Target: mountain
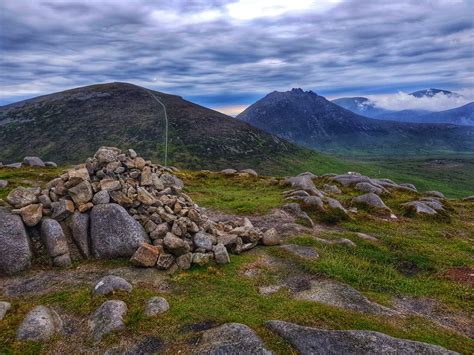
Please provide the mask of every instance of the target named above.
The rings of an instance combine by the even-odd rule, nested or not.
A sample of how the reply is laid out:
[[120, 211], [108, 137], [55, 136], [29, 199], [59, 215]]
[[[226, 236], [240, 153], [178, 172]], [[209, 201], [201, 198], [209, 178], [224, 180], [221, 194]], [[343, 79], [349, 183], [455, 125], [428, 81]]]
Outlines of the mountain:
[[386, 110], [382, 108], [377, 107], [374, 102], [367, 98], [363, 97], [346, 97], [333, 100], [331, 101], [341, 107], [358, 114], [366, 117], [375, 118], [380, 115], [392, 113], [393, 111]]
[[371, 119], [358, 115], [331, 102], [311, 91], [305, 92], [300, 89], [294, 89], [286, 92], [272, 92], [249, 107], [237, 117], [257, 127], [297, 143], [324, 151], [336, 152], [348, 155], [368, 154], [391, 155], [397, 155], [401, 153], [411, 153], [453, 151], [474, 151], [474, 128], [468, 128], [451, 125], [403, 123]]
[[[394, 121], [403, 122], [422, 122], [417, 119], [432, 112], [431, 111], [425, 110], [420, 110], [406, 109], [408, 110], [393, 111], [389, 111], [380, 114], [374, 117], [378, 119]], [[425, 122], [428, 123], [430, 122]]]
[[[163, 161], [164, 123], [163, 109], [144, 88], [126, 83], [109, 83], [78, 88], [35, 98], [0, 107], [0, 161], [6, 163], [20, 160], [26, 155], [35, 155], [61, 163], [81, 162], [96, 151], [99, 146], [105, 145], [118, 146], [122, 148], [132, 147], [143, 156], [156, 161]], [[152, 91], [166, 106], [169, 119], [169, 163], [178, 166], [203, 169], [238, 168], [252, 167], [264, 172], [286, 171], [288, 161], [299, 156], [308, 156], [308, 151], [284, 140], [262, 131], [244, 122], [185, 100], [178, 96]]]
[[435, 123], [448, 123], [460, 125], [465, 125], [474, 126], [474, 101], [463, 106], [456, 108], [448, 110], [437, 112], [430, 112], [417, 118], [418, 122], [428, 123], [426, 122]]
[[460, 95], [456, 93], [446, 90], [430, 88], [431, 89], [426, 89], [413, 92], [408, 94], [418, 98], [427, 97], [432, 97], [440, 93], [449, 96], [460, 97]]

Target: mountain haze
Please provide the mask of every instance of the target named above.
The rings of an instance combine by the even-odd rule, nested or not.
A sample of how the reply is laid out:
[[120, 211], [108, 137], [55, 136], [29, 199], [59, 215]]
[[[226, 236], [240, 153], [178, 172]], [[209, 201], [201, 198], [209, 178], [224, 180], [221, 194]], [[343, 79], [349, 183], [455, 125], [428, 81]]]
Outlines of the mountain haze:
[[455, 151], [474, 151], [474, 128], [468, 128], [450, 125], [404, 123], [370, 119], [356, 114], [329, 101], [311, 91], [305, 92], [300, 89], [294, 89], [286, 92], [272, 92], [246, 109], [237, 117], [257, 127], [297, 143], [324, 151], [329, 151], [352, 155], [360, 153], [372, 153], [394, 155], [401, 153]]

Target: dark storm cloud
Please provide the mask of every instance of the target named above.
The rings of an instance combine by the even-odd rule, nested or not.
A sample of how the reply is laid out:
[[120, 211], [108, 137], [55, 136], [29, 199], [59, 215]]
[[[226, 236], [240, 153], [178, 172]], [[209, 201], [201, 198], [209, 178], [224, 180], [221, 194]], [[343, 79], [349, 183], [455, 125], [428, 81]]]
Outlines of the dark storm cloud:
[[193, 98], [210, 105], [240, 104], [273, 90], [285, 90], [296, 86], [324, 93], [344, 93], [351, 94], [413, 88], [424, 88], [433, 82], [452, 89], [469, 87], [473, 79], [473, 6], [469, 1], [444, 0], [432, 1], [314, 1], [304, 0], [282, 1], [200, 1], [95, 0], [85, 1], [37, 0], [5, 0], [0, 3], [0, 81], [2, 86], [0, 104], [26, 97], [99, 82], [126, 81]]

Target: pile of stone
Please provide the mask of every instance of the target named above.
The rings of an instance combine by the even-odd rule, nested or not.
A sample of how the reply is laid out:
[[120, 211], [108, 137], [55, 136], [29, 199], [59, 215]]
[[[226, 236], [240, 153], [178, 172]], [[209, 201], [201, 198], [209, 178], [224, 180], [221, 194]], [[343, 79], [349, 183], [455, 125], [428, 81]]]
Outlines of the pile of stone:
[[34, 156], [26, 156], [28, 157], [24, 157], [23, 161], [21, 162], [12, 163], [4, 165], [1, 161], [0, 163], [0, 167], [15, 168], [21, 168], [22, 166], [43, 167], [57, 167], [57, 165], [55, 162], [49, 161], [44, 162], [41, 158]]
[[[0, 271], [15, 272], [28, 267], [31, 263], [31, 255], [38, 253], [28, 249], [28, 235], [39, 235], [39, 249], [43, 248], [56, 266], [68, 266], [76, 257], [107, 259], [130, 256], [133, 264], [145, 267], [157, 267], [161, 269], [187, 269], [193, 264], [203, 265], [213, 260], [218, 263], [230, 262], [228, 251], [237, 254], [253, 248], [262, 240], [264, 232], [253, 227], [249, 220], [215, 223], [204, 215], [202, 210], [182, 191], [184, 183], [173, 174], [174, 170], [146, 161], [130, 148], [126, 153], [115, 147], [101, 147], [92, 158], [48, 183], [44, 189], [20, 187], [10, 192], [6, 200], [14, 209], [10, 212], [0, 212], [5, 223], [0, 225], [0, 238], [6, 240], [14, 224], [18, 241], [9, 240], [10, 248], [1, 239], [0, 259], [5, 255], [5, 262], [0, 264]], [[24, 249], [14, 260], [7, 255], [19, 245]], [[29, 228], [22, 230], [21, 221]], [[15, 268], [7, 264], [23, 265]]]

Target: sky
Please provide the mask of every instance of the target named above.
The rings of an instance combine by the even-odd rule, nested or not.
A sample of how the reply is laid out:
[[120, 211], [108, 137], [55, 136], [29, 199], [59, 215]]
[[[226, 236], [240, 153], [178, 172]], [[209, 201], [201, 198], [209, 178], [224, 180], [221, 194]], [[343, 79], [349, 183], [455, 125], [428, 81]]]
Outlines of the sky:
[[268, 0], [194, 0], [178, 1], [120, 0], [0, 0], [0, 105], [79, 86], [116, 81], [129, 82], [160, 91], [176, 94], [203, 105], [234, 115], [272, 90], [285, 91], [295, 87], [313, 91], [330, 99], [346, 96], [369, 96], [385, 107], [448, 109], [460, 104], [443, 97], [421, 103], [407, 94], [412, 91], [434, 87], [463, 93], [464, 102], [474, 99], [474, 0]]

